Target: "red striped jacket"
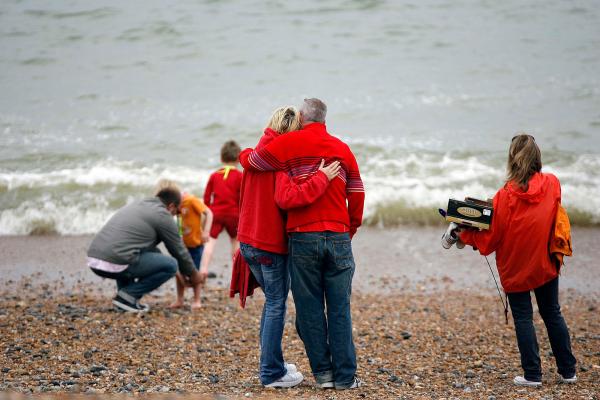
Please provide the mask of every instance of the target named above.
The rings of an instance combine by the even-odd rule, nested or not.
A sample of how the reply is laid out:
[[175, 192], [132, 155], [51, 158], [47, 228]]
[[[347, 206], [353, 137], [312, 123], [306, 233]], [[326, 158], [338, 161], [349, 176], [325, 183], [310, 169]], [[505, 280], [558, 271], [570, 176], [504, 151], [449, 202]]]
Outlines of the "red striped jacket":
[[355, 157], [349, 147], [340, 140], [327, 132], [325, 124], [317, 123], [311, 123], [299, 131], [287, 133], [276, 138], [266, 146], [258, 150], [246, 149], [240, 155], [240, 163], [246, 169], [261, 171], [285, 170], [297, 183], [317, 172], [321, 159], [325, 159], [326, 165], [335, 160], [340, 161], [342, 168], [339, 176], [332, 180], [326, 192], [313, 203], [304, 207], [288, 210], [287, 231], [304, 231], [303, 226], [308, 227], [313, 226], [317, 223], [333, 222], [332, 227], [339, 223], [348, 227], [352, 236], [362, 222], [365, 193], [358, 166]]
[[[245, 170], [243, 174], [240, 203], [240, 213], [238, 229], [238, 237], [239, 241], [259, 249], [280, 254], [287, 254], [288, 248], [288, 240], [285, 230], [286, 217], [276, 202], [277, 192], [287, 199], [281, 203], [285, 209], [291, 209], [297, 207], [302, 207], [314, 201], [324, 193], [330, 183], [324, 173], [320, 172], [303, 181], [301, 185], [292, 182], [284, 172], [258, 172]], [[256, 147], [258, 149], [262, 148], [280, 135], [279, 133], [267, 128]]]

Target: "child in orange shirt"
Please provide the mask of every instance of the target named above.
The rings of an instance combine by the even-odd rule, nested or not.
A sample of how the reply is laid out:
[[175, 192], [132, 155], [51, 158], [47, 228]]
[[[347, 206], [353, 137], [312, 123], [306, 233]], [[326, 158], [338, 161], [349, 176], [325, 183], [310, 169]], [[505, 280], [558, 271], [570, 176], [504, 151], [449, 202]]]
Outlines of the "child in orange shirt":
[[[199, 269], [200, 263], [204, 249], [204, 245], [208, 240], [213, 221], [213, 214], [209, 208], [204, 204], [202, 200], [190, 194], [183, 192], [180, 208], [180, 217], [179, 222], [180, 230], [184, 243], [188, 250], [194, 262], [195, 267]], [[179, 308], [183, 307], [184, 301], [184, 293], [185, 285], [183, 280], [178, 272], [176, 279], [177, 291], [177, 299], [174, 303], [170, 305], [170, 308]], [[196, 309], [201, 307], [200, 293], [202, 284], [193, 286], [194, 298], [191, 308]]]
[[221, 149], [221, 159], [223, 166], [211, 175], [207, 184], [204, 195], [204, 203], [209, 206], [214, 215], [214, 222], [210, 231], [210, 238], [206, 245], [200, 273], [206, 277], [208, 274], [208, 266], [211, 260], [216, 240], [223, 229], [225, 229], [230, 238], [231, 244], [231, 260], [239, 248], [239, 243], [237, 239], [237, 232], [239, 216], [239, 208], [242, 173], [237, 168], [239, 154], [241, 150], [239, 145], [235, 141], [231, 140], [225, 143]]

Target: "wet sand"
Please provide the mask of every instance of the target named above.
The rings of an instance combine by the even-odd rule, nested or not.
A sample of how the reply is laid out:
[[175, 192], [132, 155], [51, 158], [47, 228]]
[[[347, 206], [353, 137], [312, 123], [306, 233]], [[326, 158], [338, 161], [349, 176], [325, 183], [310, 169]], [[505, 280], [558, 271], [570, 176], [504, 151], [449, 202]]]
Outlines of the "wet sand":
[[[484, 257], [469, 248], [459, 250], [453, 247], [449, 250], [443, 249], [439, 243], [443, 228], [435, 227], [419, 228], [408, 226], [389, 230], [362, 228], [353, 241], [353, 251], [357, 262], [353, 288], [362, 292], [375, 293], [402, 290], [431, 291], [448, 289], [481, 291], [488, 293], [497, 291]], [[34, 277], [34, 282], [45, 282], [60, 279], [69, 287], [80, 282], [97, 283], [103, 281], [85, 267], [86, 251], [92, 236], [6, 236], [0, 238], [0, 284], [9, 280], [17, 281], [25, 277]], [[565, 258], [566, 264], [561, 277], [561, 290], [573, 289], [582, 294], [600, 293], [600, 262], [598, 258], [600, 246], [600, 228], [573, 228], [574, 257]], [[229, 245], [225, 236], [221, 234], [210, 269], [218, 275], [208, 283], [212, 288], [228, 288], [230, 276]], [[496, 276], [495, 261], [492, 254], [488, 259]]]
[[598, 399], [600, 388], [600, 283], [600, 264], [595, 260], [600, 243], [600, 229], [574, 229], [575, 258], [569, 259], [561, 283], [562, 310], [570, 329], [574, 353], [578, 360], [578, 382], [574, 387], [556, 383], [556, 368], [541, 318], [535, 317], [544, 374], [542, 389], [528, 389], [512, 386], [512, 377], [521, 373], [512, 322], [507, 326], [485, 259], [470, 250], [443, 250], [439, 244], [440, 229], [407, 227], [393, 230], [362, 229], [353, 244], [357, 262], [353, 299], [354, 335], [358, 358], [358, 374], [365, 384], [362, 388], [344, 393], [315, 389], [304, 350], [294, 328], [294, 305], [290, 298], [283, 348], [288, 362], [295, 362], [306, 379], [298, 388], [286, 390], [264, 390], [258, 382], [258, 327], [264, 297], [258, 292], [243, 311], [228, 295], [229, 271], [226, 240], [219, 242], [212, 270], [218, 274], [203, 294], [205, 309], [193, 313], [188, 309], [169, 311], [165, 307], [175, 294], [172, 281], [144, 299], [153, 309], [143, 316], [116, 312], [109, 302], [115, 291], [112, 281], [99, 279], [84, 267], [85, 251], [91, 237], [0, 237], [0, 288], [0, 393], [58, 394], [73, 393], [118, 394], [167, 393], [196, 398], [240, 398], [385, 399], [389, 398], [558, 399]]

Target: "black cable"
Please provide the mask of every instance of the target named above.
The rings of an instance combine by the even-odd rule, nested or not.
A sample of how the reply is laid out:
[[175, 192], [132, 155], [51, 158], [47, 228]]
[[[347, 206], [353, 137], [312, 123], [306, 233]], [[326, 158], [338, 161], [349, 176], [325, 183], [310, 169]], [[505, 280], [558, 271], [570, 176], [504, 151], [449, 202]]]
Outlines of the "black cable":
[[508, 299], [506, 299], [506, 304], [503, 299], [496, 279], [488, 259], [487, 260], [487, 256], [484, 256], [485, 258], [493, 278], [500, 298], [503, 306], [504, 307], [505, 321], [507, 325], [508, 323]]

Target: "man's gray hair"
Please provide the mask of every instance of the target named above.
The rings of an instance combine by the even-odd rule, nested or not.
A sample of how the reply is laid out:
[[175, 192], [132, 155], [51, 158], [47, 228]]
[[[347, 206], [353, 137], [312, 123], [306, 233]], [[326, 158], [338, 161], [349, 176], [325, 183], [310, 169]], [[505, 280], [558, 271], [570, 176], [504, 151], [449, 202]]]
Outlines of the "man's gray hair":
[[327, 112], [327, 107], [324, 102], [319, 99], [315, 98], [311, 98], [305, 99], [300, 111], [303, 117], [303, 121], [311, 121], [316, 122], [325, 123], [325, 120]]

